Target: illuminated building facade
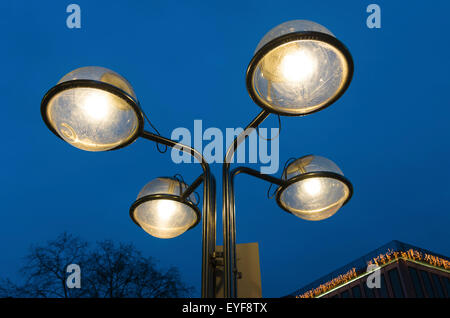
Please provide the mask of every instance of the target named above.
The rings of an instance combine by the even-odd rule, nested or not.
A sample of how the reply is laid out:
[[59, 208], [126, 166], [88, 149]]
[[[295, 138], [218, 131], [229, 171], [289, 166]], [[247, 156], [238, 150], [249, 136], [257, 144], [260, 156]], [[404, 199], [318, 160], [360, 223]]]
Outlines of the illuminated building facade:
[[[450, 261], [448, 257], [397, 241], [393, 241], [381, 247], [292, 293], [286, 297], [309, 298], [450, 298]], [[369, 288], [366, 281], [375, 282], [377, 276], [379, 280], [379, 287]], [[368, 271], [368, 264], [377, 265], [374, 269]]]

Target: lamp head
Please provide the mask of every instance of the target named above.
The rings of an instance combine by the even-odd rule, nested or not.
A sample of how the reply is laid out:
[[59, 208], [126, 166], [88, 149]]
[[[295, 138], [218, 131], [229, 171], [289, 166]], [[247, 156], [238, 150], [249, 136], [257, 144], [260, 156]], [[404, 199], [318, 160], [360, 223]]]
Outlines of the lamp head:
[[41, 114], [45, 123], [52, 132], [70, 144], [80, 149], [90, 151], [102, 151], [115, 149], [123, 147], [131, 143], [138, 137], [144, 126], [143, 117], [134, 91], [128, 81], [116, 73], [106, 68], [93, 66], [95, 67], [84, 67], [74, 70], [63, 77], [44, 97], [41, 104]]
[[319, 156], [309, 155], [300, 158], [288, 165], [283, 173], [283, 178], [285, 182], [277, 191], [277, 202], [279, 206], [288, 212], [306, 220], [322, 220], [332, 216], [345, 204], [350, 200], [353, 192], [353, 188], [349, 180], [344, 177], [342, 172], [336, 164], [330, 160]]
[[296, 116], [309, 114], [320, 110], [330, 105], [342, 95], [349, 85], [353, 72], [353, 63], [351, 55], [345, 46], [327, 29], [321, 25], [307, 20], [292, 20], [279, 25], [268, 32], [262, 39], [256, 49], [255, 54], [247, 69], [247, 88], [251, 97], [256, 104], [270, 112], [281, 115]]
[[185, 200], [181, 200], [181, 194], [189, 187], [184, 183], [174, 178], [160, 177], [148, 183], [140, 192], [136, 200], [130, 208], [130, 216], [134, 222], [150, 235], [159, 238], [173, 238], [196, 226], [199, 222], [201, 217], [200, 211], [196, 205], [198, 201], [193, 193]]

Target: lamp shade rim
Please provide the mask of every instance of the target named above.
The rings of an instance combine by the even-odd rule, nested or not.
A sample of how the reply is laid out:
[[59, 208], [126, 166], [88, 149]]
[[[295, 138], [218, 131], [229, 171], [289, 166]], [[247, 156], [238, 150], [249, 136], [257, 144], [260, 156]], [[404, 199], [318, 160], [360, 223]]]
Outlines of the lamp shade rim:
[[58, 137], [64, 140], [55, 129], [49, 119], [47, 111], [50, 101], [58, 94], [64, 91], [77, 88], [89, 88], [102, 90], [112, 94], [122, 99], [134, 110], [137, 120], [137, 127], [131, 136], [122, 143], [115, 147], [106, 151], [114, 150], [122, 148], [134, 142], [142, 133], [144, 129], [144, 123], [143, 114], [138, 101], [132, 96], [123, 90], [113, 85], [103, 82], [95, 80], [79, 79], [77, 80], [73, 80], [62, 82], [52, 87], [44, 96], [41, 102], [41, 114], [42, 118], [49, 130], [53, 132]]
[[346, 199], [342, 204], [343, 207], [351, 198], [353, 194], [353, 187], [351, 183], [347, 178], [340, 174], [332, 172], [324, 171], [317, 172], [310, 172], [295, 176], [289, 179], [284, 181], [282, 185], [277, 189], [276, 195], [276, 199], [278, 206], [288, 213], [295, 214], [287, 208], [285, 204], [282, 203], [281, 196], [284, 191], [291, 185], [298, 182], [311, 178], [328, 178], [337, 180], [343, 183], [348, 189], [349, 193]]
[[[260, 48], [254, 55], [247, 68], [246, 75], [246, 84], [247, 90], [250, 96], [255, 103], [266, 111], [279, 115], [288, 116], [305, 116], [319, 111], [331, 105], [342, 96], [349, 86], [354, 73], [354, 65], [352, 57], [349, 51], [345, 45], [335, 37], [325, 33], [313, 31], [299, 31], [282, 35], [273, 39]], [[255, 90], [255, 87], [253, 81], [254, 74], [260, 62], [269, 52], [282, 45], [299, 40], [313, 40], [323, 42], [328, 44], [341, 53], [347, 64], [347, 71], [339, 90], [328, 100], [319, 107], [308, 112], [296, 113], [274, 109], [269, 104], [259, 97]]]
[[193, 210], [197, 216], [196, 220], [186, 231], [191, 229], [198, 225], [201, 219], [201, 213], [198, 207], [193, 203], [188, 200], [182, 200], [181, 196], [169, 194], [149, 194], [151, 195], [146, 195], [136, 200], [131, 206], [129, 211], [130, 217], [135, 224], [142, 228], [142, 227], [136, 219], [135, 214], [136, 209], [142, 204], [149, 201], [158, 200], [169, 200], [181, 203], [187, 206]]

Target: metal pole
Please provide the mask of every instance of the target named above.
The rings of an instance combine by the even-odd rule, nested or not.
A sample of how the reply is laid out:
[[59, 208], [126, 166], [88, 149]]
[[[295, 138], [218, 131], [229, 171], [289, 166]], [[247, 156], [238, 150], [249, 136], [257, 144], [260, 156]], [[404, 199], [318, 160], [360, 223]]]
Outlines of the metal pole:
[[200, 162], [203, 170], [203, 203], [202, 246], [202, 283], [201, 294], [203, 298], [212, 298], [215, 296], [214, 271], [214, 265], [212, 260], [212, 256], [215, 250], [216, 238], [215, 216], [216, 212], [214, 199], [215, 201], [215, 178], [211, 175], [209, 165], [203, 157], [197, 150], [167, 138], [144, 131], [140, 136], [144, 138], [190, 154]]
[[[266, 181], [277, 185], [280, 186], [286, 183], [283, 179], [277, 178], [270, 175], [264, 174], [256, 170], [252, 169], [248, 167], [245, 167], [241, 166], [243, 167], [238, 167], [234, 169], [230, 172], [231, 178], [231, 185], [233, 185], [234, 179], [238, 174], [243, 173], [247, 174]], [[234, 195], [233, 198], [234, 200]]]
[[223, 169], [223, 185], [222, 189], [223, 197], [223, 211], [222, 215], [223, 221], [223, 234], [224, 256], [224, 294], [225, 298], [233, 298], [237, 297], [236, 279], [237, 270], [236, 265], [236, 231], [235, 220], [234, 199], [231, 193], [230, 165], [234, 154], [240, 144], [244, 141], [246, 137], [252, 133], [254, 129], [268, 117], [270, 113], [263, 109], [244, 130], [242, 133], [237, 136], [229, 147], [224, 158]]

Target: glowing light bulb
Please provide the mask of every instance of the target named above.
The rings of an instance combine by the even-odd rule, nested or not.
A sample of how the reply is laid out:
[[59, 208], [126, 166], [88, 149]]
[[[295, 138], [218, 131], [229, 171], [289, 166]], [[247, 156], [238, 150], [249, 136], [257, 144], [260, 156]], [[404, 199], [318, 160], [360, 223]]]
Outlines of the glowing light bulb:
[[108, 98], [107, 94], [101, 93], [89, 93], [85, 98], [82, 106], [84, 111], [92, 118], [96, 120], [101, 120], [107, 118], [110, 112], [110, 102]]
[[159, 226], [166, 226], [171, 224], [177, 208], [176, 203], [170, 200], [160, 200], [157, 204], [157, 208], [158, 214], [157, 218], [159, 222]]
[[300, 49], [290, 50], [282, 59], [280, 66], [280, 70], [283, 76], [287, 81], [294, 82], [299, 82], [304, 81], [310, 78], [314, 73], [317, 69], [317, 62], [310, 52]]
[[317, 196], [321, 191], [321, 181], [315, 178], [309, 178], [304, 181], [302, 186], [303, 190], [311, 196]]

